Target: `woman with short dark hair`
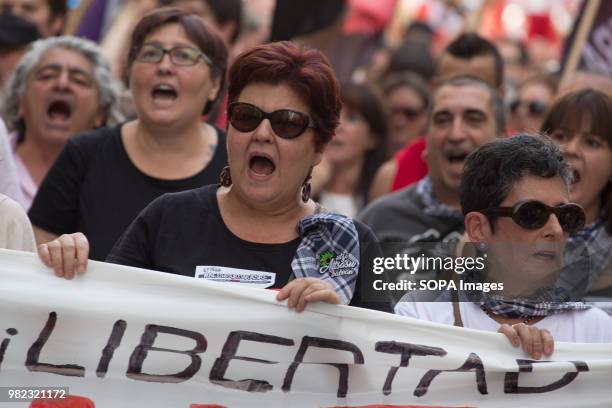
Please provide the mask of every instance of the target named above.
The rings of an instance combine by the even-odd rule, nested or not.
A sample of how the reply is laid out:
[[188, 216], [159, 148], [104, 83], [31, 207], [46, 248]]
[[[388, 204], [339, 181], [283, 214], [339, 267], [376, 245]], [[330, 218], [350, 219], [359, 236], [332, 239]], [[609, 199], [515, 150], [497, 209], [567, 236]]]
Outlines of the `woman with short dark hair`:
[[514, 346], [522, 345], [524, 351], [536, 359], [553, 354], [554, 341], [577, 342], [612, 342], [612, 318], [602, 311], [588, 306], [556, 286], [564, 265], [564, 247], [569, 235], [584, 227], [585, 215], [581, 205], [570, 202], [569, 190], [572, 174], [559, 149], [550, 139], [535, 135], [520, 135], [511, 138], [499, 139], [481, 146], [467, 157], [461, 185], [461, 205], [465, 220], [466, 233], [476, 250], [473, 264], [466, 272], [456, 277], [457, 290], [446, 292], [435, 302], [401, 301], [396, 307], [396, 313], [436, 322], [505, 334]]

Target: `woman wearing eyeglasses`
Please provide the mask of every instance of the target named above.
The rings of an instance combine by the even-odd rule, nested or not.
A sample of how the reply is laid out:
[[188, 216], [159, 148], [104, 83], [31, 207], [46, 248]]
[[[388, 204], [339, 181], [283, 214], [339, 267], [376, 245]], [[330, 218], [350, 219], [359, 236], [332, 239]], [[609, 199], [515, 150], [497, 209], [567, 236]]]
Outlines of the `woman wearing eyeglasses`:
[[[566, 292], [555, 288], [563, 264], [564, 248], [568, 236], [584, 227], [585, 216], [581, 206], [569, 202], [569, 188], [572, 177], [571, 168], [562, 160], [560, 151], [551, 140], [539, 136], [522, 135], [511, 138], [500, 139], [482, 146], [466, 159], [461, 189], [461, 203], [465, 219], [466, 233], [476, 248], [484, 266], [476, 266], [456, 279], [458, 290], [445, 293], [439, 302], [424, 303], [404, 301], [397, 304], [396, 313], [422, 319], [487, 331], [497, 331], [505, 334], [514, 346], [522, 345], [524, 351], [536, 359], [553, 354], [554, 341], [575, 342], [612, 342], [612, 319], [602, 311], [568, 298]], [[485, 288], [487, 283], [491, 291], [472, 289]]]
[[587, 247], [591, 260], [588, 276], [571, 273], [565, 276], [566, 283], [573, 283], [579, 287], [592, 291], [592, 294], [612, 298], [612, 121], [612, 99], [605, 93], [592, 89], [584, 89], [564, 95], [556, 101], [544, 119], [541, 131], [548, 134], [554, 141], [559, 144], [567, 161], [572, 169], [574, 177], [570, 189], [570, 198], [585, 209], [587, 227], [570, 236], [569, 245], [574, 248]]
[[[308, 302], [318, 301], [366, 306], [359, 295], [359, 284], [362, 244], [374, 240], [373, 233], [365, 225], [344, 216], [323, 212], [310, 198], [310, 173], [318, 163], [338, 124], [341, 105], [338, 83], [326, 58], [319, 52], [286, 41], [257, 47], [239, 56], [231, 69], [228, 93], [228, 164], [221, 176], [220, 185], [210, 185], [186, 192], [165, 195], [152, 202], [134, 221], [117, 242], [107, 259], [111, 262], [210, 280], [241, 283], [262, 288], [280, 289], [278, 300], [288, 299], [288, 305], [301, 312]], [[76, 270], [85, 270], [85, 260], [68, 252], [61, 256], [47, 245], [40, 250], [41, 259], [61, 276], [71, 278]], [[385, 309], [386, 304], [368, 304], [373, 308]]]
[[[104, 128], [75, 137], [69, 141], [42, 184], [29, 213], [39, 244], [51, 241], [46, 247], [54, 251], [69, 247], [67, 258], [78, 247], [88, 246], [90, 258], [104, 261], [119, 236], [144, 207], [162, 194], [190, 189], [215, 182], [227, 159], [224, 133], [203, 122], [200, 116], [215, 104], [225, 76], [227, 52], [219, 34], [195, 15], [176, 9], [160, 9], [145, 16], [135, 28], [132, 38], [128, 63], [129, 80], [137, 115], [136, 119], [115, 127]], [[66, 235], [77, 231], [82, 234]]]

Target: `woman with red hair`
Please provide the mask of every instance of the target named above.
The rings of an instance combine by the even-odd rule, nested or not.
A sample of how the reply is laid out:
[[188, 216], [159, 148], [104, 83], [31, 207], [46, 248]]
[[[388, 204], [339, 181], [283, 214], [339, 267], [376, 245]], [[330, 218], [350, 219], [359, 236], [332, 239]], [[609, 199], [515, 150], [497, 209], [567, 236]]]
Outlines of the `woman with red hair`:
[[[219, 185], [210, 185], [186, 192], [165, 195], [155, 200], [135, 219], [115, 245], [107, 259], [110, 262], [218, 281], [238, 282], [259, 287], [280, 289], [277, 300], [288, 299], [288, 306], [300, 311], [310, 302], [319, 301], [335, 304], [359, 304], [360, 242], [375, 240], [373, 234], [365, 225], [344, 216], [325, 212], [309, 198], [311, 171], [321, 161], [324, 149], [332, 137], [338, 124], [341, 106], [338, 84], [331, 67], [322, 53], [286, 41], [259, 46], [239, 56], [229, 72], [227, 148], [229, 165], [222, 172]], [[47, 265], [53, 267], [58, 276], [73, 277], [76, 270], [85, 270], [84, 248], [80, 248], [76, 256], [60, 243], [42, 245], [39, 255]], [[385, 304], [368, 304], [369, 307], [384, 308]]]

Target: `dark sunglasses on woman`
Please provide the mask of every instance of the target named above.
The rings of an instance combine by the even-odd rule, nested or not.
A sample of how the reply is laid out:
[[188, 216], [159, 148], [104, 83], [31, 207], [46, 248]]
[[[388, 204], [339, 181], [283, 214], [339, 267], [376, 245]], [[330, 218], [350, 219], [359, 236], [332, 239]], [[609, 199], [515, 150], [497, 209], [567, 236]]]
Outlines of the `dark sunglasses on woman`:
[[585, 214], [583, 209], [580, 205], [573, 203], [562, 204], [554, 207], [549, 206], [537, 200], [525, 200], [517, 203], [511, 207], [493, 207], [478, 211], [489, 217], [511, 217], [515, 223], [523, 228], [531, 230], [542, 228], [548, 221], [551, 214], [555, 214], [564, 232], [569, 233], [573, 233], [583, 228], [585, 224]]
[[264, 119], [268, 119], [274, 132], [278, 137], [286, 139], [292, 139], [298, 137], [309, 128], [316, 128], [314, 121], [306, 114], [301, 112], [285, 109], [277, 110], [270, 113], [266, 112], [251, 104], [240, 102], [233, 102], [228, 107], [228, 115], [230, 124], [236, 129], [242, 132], [250, 132], [256, 129]]
[[523, 101], [517, 100], [510, 104], [511, 112], [515, 113], [521, 105], [526, 105], [527, 113], [531, 116], [541, 116], [547, 111], [547, 106], [544, 102], [537, 100], [527, 101]]

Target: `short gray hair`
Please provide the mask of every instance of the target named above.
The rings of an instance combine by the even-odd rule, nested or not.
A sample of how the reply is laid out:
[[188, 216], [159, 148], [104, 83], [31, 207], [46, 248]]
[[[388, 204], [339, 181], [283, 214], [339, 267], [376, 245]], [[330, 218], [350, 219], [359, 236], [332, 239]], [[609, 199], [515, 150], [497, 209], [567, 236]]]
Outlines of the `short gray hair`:
[[18, 114], [20, 101], [24, 94], [27, 77], [50, 49], [61, 48], [77, 52], [89, 60], [93, 67], [94, 80], [99, 91], [99, 104], [107, 110], [105, 126], [110, 126], [122, 122], [125, 118], [121, 110], [121, 102], [122, 84], [113, 77], [110, 65], [98, 45], [89, 40], [70, 36], [63, 36], [43, 39], [34, 42], [19, 63], [7, 83], [0, 110], [1, 115], [10, 131], [16, 131], [21, 132], [25, 131], [25, 124]]

